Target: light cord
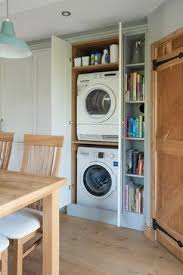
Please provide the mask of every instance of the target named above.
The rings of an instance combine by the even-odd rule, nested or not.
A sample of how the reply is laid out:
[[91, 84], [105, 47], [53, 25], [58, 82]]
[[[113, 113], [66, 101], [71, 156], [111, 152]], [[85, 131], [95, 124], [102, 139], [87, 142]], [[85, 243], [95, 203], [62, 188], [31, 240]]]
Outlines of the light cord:
[[9, 18], [9, 0], [7, 0], [6, 12], [7, 18], [8, 20]]

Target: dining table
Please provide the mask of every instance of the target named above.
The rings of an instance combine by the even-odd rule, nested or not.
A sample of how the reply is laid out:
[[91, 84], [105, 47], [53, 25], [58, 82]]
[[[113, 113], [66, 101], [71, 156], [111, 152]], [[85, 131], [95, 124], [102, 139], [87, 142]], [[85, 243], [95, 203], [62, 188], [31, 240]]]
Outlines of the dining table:
[[25, 174], [18, 172], [0, 171], [0, 218], [6, 216], [23, 208], [37, 201], [42, 200], [43, 202], [43, 275], [59, 275], [59, 189], [67, 183], [65, 178], [46, 176], [48, 177], [36, 176]]

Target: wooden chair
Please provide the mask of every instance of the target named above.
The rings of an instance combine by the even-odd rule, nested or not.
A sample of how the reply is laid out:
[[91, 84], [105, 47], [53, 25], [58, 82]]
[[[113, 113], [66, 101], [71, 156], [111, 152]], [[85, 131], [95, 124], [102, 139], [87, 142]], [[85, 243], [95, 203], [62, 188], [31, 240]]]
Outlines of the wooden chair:
[[[0, 169], [6, 170], [8, 169], [9, 161], [11, 153], [14, 134], [15, 133], [10, 133], [0, 132]], [[0, 275], [7, 275], [8, 273], [8, 251], [7, 249], [9, 245], [9, 240], [5, 237], [1, 235], [0, 236], [0, 261], [1, 265], [0, 270]]]
[[[42, 212], [37, 210], [42, 209], [42, 203], [40, 202], [32, 205], [34, 209], [26, 208], [0, 220], [0, 232], [12, 241], [15, 253], [14, 262], [14, 275], [22, 275], [23, 258], [30, 254], [40, 243], [42, 238], [42, 232], [41, 228], [42, 222]], [[53, 136], [31, 135], [24, 135], [24, 152], [21, 172], [41, 176], [58, 176], [59, 170], [60, 169], [61, 153], [64, 138], [61, 136]]]
[[5, 237], [1, 235], [0, 236], [0, 261], [1, 265], [0, 270], [0, 275], [8, 275], [8, 252], [9, 240]]
[[8, 169], [9, 161], [11, 153], [12, 145], [14, 134], [15, 133], [10, 133], [0, 132], [0, 169], [6, 170]]

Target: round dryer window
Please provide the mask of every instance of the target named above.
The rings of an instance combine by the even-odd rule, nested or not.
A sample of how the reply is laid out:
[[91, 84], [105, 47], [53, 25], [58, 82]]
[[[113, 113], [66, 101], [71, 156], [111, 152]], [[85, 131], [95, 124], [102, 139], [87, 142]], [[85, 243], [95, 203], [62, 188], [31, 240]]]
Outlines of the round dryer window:
[[109, 111], [111, 107], [111, 99], [109, 95], [106, 91], [100, 89], [96, 89], [89, 93], [86, 99], [86, 109], [89, 115], [106, 115]]
[[85, 110], [88, 115], [90, 120], [91, 120], [95, 123], [97, 122], [99, 123], [108, 120], [113, 114], [116, 108], [116, 100], [113, 91], [108, 87], [104, 85], [98, 85], [100, 84], [90, 87], [86, 94], [86, 96], [84, 100]]
[[85, 171], [83, 175], [83, 183], [85, 188], [89, 194], [97, 198], [99, 198], [107, 196], [111, 193], [112, 183], [112, 179], [110, 174], [107, 170], [107, 169], [102, 166], [98, 164], [94, 164], [94, 165], [89, 166]]

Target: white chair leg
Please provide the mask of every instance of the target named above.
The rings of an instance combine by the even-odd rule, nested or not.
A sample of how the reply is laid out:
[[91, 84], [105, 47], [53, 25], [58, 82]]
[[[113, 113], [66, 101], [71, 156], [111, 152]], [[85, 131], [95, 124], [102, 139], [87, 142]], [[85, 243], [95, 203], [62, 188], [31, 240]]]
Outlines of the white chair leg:
[[14, 275], [22, 275], [23, 273], [23, 245], [21, 241], [22, 240], [15, 240], [13, 241], [14, 253], [14, 258], [13, 256], [14, 261], [14, 265], [13, 267], [14, 271]]

